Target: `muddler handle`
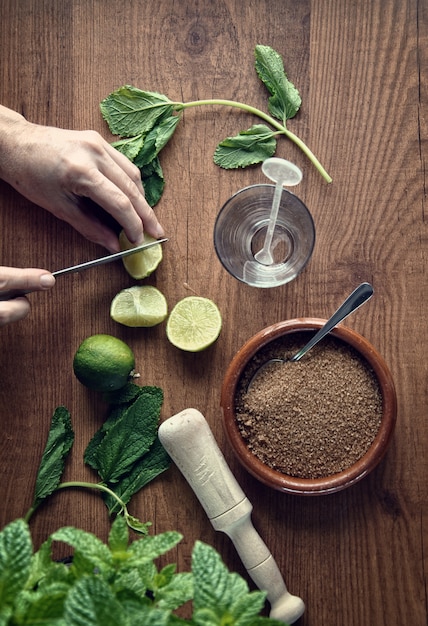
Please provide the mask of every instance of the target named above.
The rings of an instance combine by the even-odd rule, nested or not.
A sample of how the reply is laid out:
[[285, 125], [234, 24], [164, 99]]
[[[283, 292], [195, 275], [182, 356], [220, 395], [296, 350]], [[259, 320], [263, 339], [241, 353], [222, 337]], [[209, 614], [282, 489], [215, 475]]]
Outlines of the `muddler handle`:
[[159, 428], [159, 438], [162, 444], [190, 485], [208, 516], [214, 528], [227, 534], [232, 541], [247, 571], [259, 589], [264, 590], [271, 605], [270, 617], [292, 624], [303, 614], [305, 607], [302, 599], [289, 593], [278, 567], [265, 543], [255, 529], [251, 520], [252, 505], [236, 480], [226, 462], [203, 415], [195, 409], [189, 408], [173, 416], [162, 423]]

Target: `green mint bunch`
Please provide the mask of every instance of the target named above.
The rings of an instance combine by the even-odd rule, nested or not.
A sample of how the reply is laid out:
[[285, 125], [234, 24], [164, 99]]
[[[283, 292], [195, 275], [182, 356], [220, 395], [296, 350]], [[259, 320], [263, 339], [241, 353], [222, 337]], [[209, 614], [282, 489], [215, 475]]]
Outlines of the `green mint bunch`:
[[[256, 591], [250, 592], [246, 583], [238, 574], [230, 573], [217, 552], [211, 547], [199, 541], [195, 543], [192, 554], [191, 572], [178, 573], [173, 563], [159, 569], [155, 561], [176, 546], [182, 538], [179, 532], [171, 531], [130, 541], [125, 519], [119, 515], [114, 521], [106, 544], [91, 533], [72, 527], [60, 528], [45, 541], [38, 551], [34, 552], [28, 523], [21, 519], [13, 521], [0, 532], [0, 626], [39, 624], [47, 626], [178, 626], [188, 624], [195, 626], [265, 626], [285, 626], [282, 622], [259, 616], [265, 601], [265, 592]], [[52, 545], [53, 541], [67, 544], [73, 553], [70, 566], [52, 559]], [[188, 619], [178, 617], [175, 612], [187, 602], [192, 602], [192, 617]]]
[[297, 89], [287, 78], [281, 56], [269, 46], [259, 45], [255, 49], [255, 67], [257, 74], [270, 94], [268, 101], [268, 113], [241, 102], [219, 99], [199, 100], [185, 103], [172, 101], [164, 95], [154, 92], [144, 91], [132, 86], [126, 85], [113, 92], [100, 103], [101, 112], [112, 133], [121, 138], [112, 144], [140, 168], [148, 202], [153, 206], [159, 201], [163, 193], [165, 181], [159, 159], [159, 153], [173, 135], [184, 111], [192, 107], [208, 105], [218, 105], [238, 108], [261, 119], [263, 123], [256, 124], [234, 136], [226, 138], [218, 144], [214, 156], [214, 163], [225, 169], [242, 168], [259, 163], [274, 155], [277, 147], [277, 140], [283, 136], [294, 142], [305, 154], [326, 181], [330, 183], [332, 179], [316, 157], [303, 141], [288, 129], [287, 122], [296, 115], [301, 105], [301, 98]]

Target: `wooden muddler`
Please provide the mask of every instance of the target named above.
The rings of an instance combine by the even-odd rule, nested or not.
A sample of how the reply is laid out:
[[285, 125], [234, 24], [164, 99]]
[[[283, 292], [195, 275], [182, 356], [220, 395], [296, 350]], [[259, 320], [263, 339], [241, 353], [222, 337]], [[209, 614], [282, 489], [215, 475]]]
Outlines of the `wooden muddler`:
[[195, 409], [190, 408], [182, 411], [163, 422], [159, 428], [159, 438], [162, 444], [190, 485], [203, 507], [215, 530], [224, 532], [232, 541], [249, 575], [260, 590], [266, 591], [271, 608], [270, 617], [292, 624], [303, 614], [305, 607], [302, 599], [289, 593], [278, 567], [266, 545], [254, 527], [251, 520], [252, 505], [237, 482], [217, 444], [210, 428], [203, 415]]

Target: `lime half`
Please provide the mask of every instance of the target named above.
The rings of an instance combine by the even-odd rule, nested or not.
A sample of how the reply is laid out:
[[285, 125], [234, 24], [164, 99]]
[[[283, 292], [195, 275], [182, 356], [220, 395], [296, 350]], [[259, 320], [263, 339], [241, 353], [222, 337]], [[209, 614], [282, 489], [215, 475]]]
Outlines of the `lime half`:
[[167, 336], [170, 342], [176, 347], [189, 352], [198, 352], [205, 349], [215, 342], [220, 333], [222, 325], [222, 320], [220, 312], [216, 304], [209, 299], [196, 296], [189, 296], [178, 302], [172, 310], [168, 319], [166, 330]]
[[135, 365], [134, 355], [130, 347], [123, 341], [113, 336], [104, 334], [96, 334], [87, 338], [81, 343], [74, 356], [73, 365], [74, 372], [78, 380], [84, 385], [93, 390], [104, 392], [117, 390], [124, 386], [133, 374]]
[[[127, 256], [122, 259], [125, 268], [130, 275], [131, 276], [136, 279], [142, 279], [147, 277], [154, 272], [162, 260], [163, 256], [161, 243], [159, 244], [131, 255]], [[131, 249], [136, 246], [130, 242], [126, 236], [125, 232], [122, 230], [119, 236], [119, 241], [121, 250]], [[151, 243], [157, 239], [145, 234], [144, 243]]]
[[115, 321], [129, 327], [151, 327], [160, 323], [166, 319], [167, 315], [167, 302], [164, 295], [156, 288], [152, 286], [134, 286], [126, 289], [119, 292], [112, 301], [110, 311], [111, 318]]

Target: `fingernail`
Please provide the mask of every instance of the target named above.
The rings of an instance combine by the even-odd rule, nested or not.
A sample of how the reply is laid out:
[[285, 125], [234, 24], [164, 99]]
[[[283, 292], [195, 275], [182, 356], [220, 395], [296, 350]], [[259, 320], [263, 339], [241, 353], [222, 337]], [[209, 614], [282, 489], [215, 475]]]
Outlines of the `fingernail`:
[[165, 236], [165, 232], [161, 225], [159, 223], [158, 226], [156, 228], [155, 237], [157, 238], [161, 238]]
[[45, 289], [47, 289], [53, 287], [55, 283], [55, 277], [51, 274], [44, 274], [42, 275], [41, 275], [39, 280], [40, 282], [40, 286]]

